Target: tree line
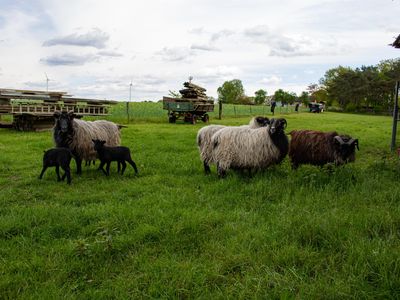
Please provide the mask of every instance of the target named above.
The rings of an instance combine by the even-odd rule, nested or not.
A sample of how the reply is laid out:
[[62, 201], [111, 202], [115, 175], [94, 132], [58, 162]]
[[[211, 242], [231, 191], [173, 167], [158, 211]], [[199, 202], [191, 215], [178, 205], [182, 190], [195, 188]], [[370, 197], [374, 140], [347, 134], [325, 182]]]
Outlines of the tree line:
[[275, 101], [287, 104], [292, 104], [295, 102], [301, 102], [306, 105], [310, 102], [316, 101], [319, 102], [323, 101], [329, 106], [334, 106], [346, 111], [387, 111], [393, 109], [394, 89], [396, 81], [400, 80], [400, 58], [381, 61], [379, 64], [354, 68], [340, 66], [327, 70], [324, 76], [320, 80], [318, 84], [310, 84], [306, 90], [297, 95], [295, 93], [278, 89], [270, 98], [264, 89], [257, 90], [253, 96], [246, 96], [241, 80], [235, 79], [224, 82], [222, 86], [218, 88], [218, 100], [223, 103], [242, 104], [265, 104], [273, 98]]

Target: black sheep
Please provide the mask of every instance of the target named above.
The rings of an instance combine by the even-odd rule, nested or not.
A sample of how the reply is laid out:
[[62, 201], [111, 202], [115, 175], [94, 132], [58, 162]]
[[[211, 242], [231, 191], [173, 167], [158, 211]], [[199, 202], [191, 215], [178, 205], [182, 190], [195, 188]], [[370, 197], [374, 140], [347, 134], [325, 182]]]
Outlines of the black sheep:
[[[101, 169], [107, 176], [109, 175], [110, 165], [112, 161], [116, 161], [120, 164], [122, 165], [121, 176], [124, 172], [126, 167], [126, 161], [134, 168], [136, 174], [139, 172], [134, 161], [132, 160], [129, 148], [122, 146], [113, 147], [105, 146], [106, 141], [96, 140], [92, 140], [94, 144], [94, 148], [97, 152], [100, 163], [99, 169]], [[106, 163], [106, 172], [103, 168]], [[119, 172], [119, 167], [118, 170]]]
[[[70, 162], [73, 157], [71, 151], [67, 148], [54, 148], [44, 152], [43, 161], [43, 167], [39, 179], [41, 179], [44, 173], [48, 167], [56, 167], [57, 181], [64, 180], [66, 176], [68, 185], [71, 183]], [[64, 170], [64, 174], [61, 179], [59, 172], [60, 166]]]

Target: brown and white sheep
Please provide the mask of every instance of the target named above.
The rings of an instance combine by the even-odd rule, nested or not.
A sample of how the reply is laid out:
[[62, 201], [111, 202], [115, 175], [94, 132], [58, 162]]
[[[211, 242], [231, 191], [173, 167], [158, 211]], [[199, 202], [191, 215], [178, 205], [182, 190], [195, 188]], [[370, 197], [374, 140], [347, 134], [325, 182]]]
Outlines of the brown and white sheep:
[[[211, 142], [212, 136], [218, 131], [222, 129], [228, 127], [221, 125], [210, 125], [204, 127], [199, 130], [196, 139], [200, 154], [200, 157], [203, 162], [204, 168], [206, 174], [210, 173], [210, 165], [212, 162], [212, 156], [213, 146]], [[267, 117], [255, 117], [250, 120], [249, 125], [243, 125], [240, 127], [256, 128], [263, 127], [268, 125], [270, 121]]]
[[54, 112], [55, 122], [53, 130], [53, 135], [54, 141], [57, 147], [62, 147], [70, 149], [75, 157], [78, 175], [82, 172], [81, 167], [82, 160], [96, 160], [97, 154], [94, 149], [92, 139], [104, 140], [108, 146], [119, 146], [121, 141], [120, 134], [120, 127], [116, 124], [112, 122], [103, 120], [93, 121], [86, 121], [75, 118], [75, 114], [72, 112]]

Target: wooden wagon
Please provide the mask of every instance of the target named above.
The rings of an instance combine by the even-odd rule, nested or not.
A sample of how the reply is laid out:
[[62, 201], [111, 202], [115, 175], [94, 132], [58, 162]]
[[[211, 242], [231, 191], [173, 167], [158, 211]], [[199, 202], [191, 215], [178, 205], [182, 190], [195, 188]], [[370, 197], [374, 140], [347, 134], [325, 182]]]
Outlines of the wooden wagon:
[[186, 122], [194, 124], [200, 119], [204, 122], [209, 122], [209, 117], [208, 112], [214, 111], [214, 102], [208, 99], [205, 93], [206, 89], [203, 88], [190, 82], [185, 82], [184, 85], [185, 88], [179, 91], [183, 98], [163, 97], [163, 109], [168, 110], [168, 118], [170, 123], [175, 123], [177, 119], [182, 118]]
[[52, 127], [54, 123], [53, 115], [55, 111], [73, 111], [78, 118], [85, 116], [104, 116], [108, 115], [109, 107], [117, 103], [116, 101], [87, 99], [81, 98], [73, 98], [65, 92], [50, 92], [22, 90], [0, 89], [0, 117], [3, 115], [11, 115], [13, 119], [11, 124], [0, 123], [1, 127], [11, 127], [21, 131], [26, 131], [35, 130], [35, 131], [48, 129]]

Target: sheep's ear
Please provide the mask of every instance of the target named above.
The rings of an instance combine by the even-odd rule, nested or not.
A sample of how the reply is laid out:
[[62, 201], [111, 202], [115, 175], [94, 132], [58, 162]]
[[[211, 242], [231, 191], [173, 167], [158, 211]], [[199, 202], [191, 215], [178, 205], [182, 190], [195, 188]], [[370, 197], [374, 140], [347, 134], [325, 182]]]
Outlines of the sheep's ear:
[[92, 142], [95, 143], [96, 143], [96, 140], [92, 139]]
[[69, 118], [72, 119], [76, 117], [75, 113], [73, 112], [75, 111], [69, 111], [68, 114]]
[[61, 113], [59, 112], [61, 111], [55, 111], [53, 115], [53, 117], [57, 119], [60, 118]]
[[101, 143], [103, 146], [106, 142], [107, 141], [101, 141]]

